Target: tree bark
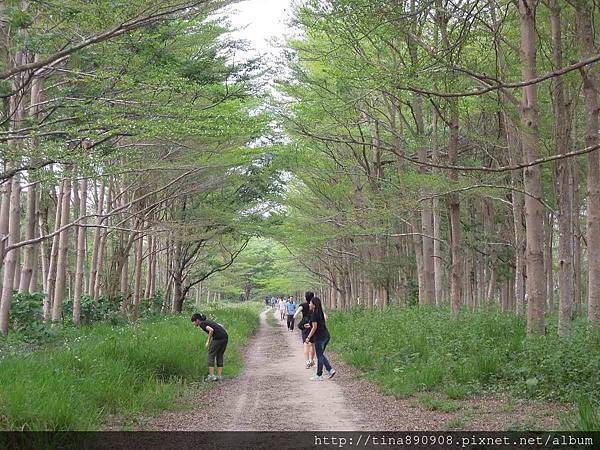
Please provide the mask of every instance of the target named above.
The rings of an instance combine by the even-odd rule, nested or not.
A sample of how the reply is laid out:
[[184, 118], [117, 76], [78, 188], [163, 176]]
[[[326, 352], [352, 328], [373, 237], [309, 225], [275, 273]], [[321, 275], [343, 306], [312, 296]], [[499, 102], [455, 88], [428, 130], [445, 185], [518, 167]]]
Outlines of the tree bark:
[[[539, 165], [527, 167], [524, 171], [524, 186], [529, 195], [525, 196], [526, 241], [527, 249], [526, 262], [527, 278], [526, 283], [527, 307], [527, 331], [529, 335], [538, 334], [544, 334], [545, 329], [544, 320], [544, 312], [546, 288], [544, 273], [543, 242], [543, 206], [538, 199], [542, 198], [541, 175]], [[536, 160], [540, 157], [537, 85], [531, 84], [522, 88], [523, 94], [521, 109], [521, 119], [523, 126], [522, 138], [524, 157], [524, 162], [528, 163]], [[520, 21], [522, 71], [523, 81], [527, 82], [537, 77], [536, 65], [535, 16], [538, 0], [518, 0]]]
[[[571, 159], [562, 159], [557, 161], [555, 168], [556, 176], [556, 188], [555, 195], [558, 205], [558, 274], [559, 280], [558, 303], [558, 334], [564, 337], [569, 335], [572, 312], [573, 282], [573, 237], [572, 220], [573, 208], [572, 163]], [[566, 154], [569, 150], [570, 123], [568, 117], [568, 106], [565, 99], [564, 86], [562, 77], [558, 77], [553, 80], [553, 107], [555, 119], [554, 133], [555, 149], [555, 154]], [[558, 0], [550, 0], [553, 65], [554, 71], [563, 68], [563, 56], [561, 10]]]
[[[65, 296], [67, 273], [67, 263], [69, 240], [69, 229], [62, 231], [59, 235], [58, 255], [56, 269], [56, 283], [52, 307], [52, 322], [57, 323], [62, 319], [62, 304]], [[66, 226], [69, 222], [70, 212], [71, 187], [70, 170], [66, 169], [63, 181], [63, 197], [61, 209], [61, 214], [60, 227]]]
[[[17, 252], [13, 249], [5, 253], [4, 258], [4, 270], [2, 288], [2, 292], [0, 300], [0, 332], [4, 335], [8, 335], [9, 323], [9, 315], [12, 298], [14, 275], [17, 268], [16, 263]], [[9, 213], [8, 246], [18, 242], [20, 234], [20, 176], [17, 174], [13, 176], [12, 181]]]
[[[80, 325], [81, 319], [81, 298], [83, 291], [84, 269], [86, 253], [86, 227], [81, 226], [77, 230], [76, 259], [76, 265], [75, 282], [73, 300], [73, 321], [76, 326]], [[79, 217], [85, 216], [87, 209], [87, 179], [84, 178], [79, 181]], [[86, 221], [82, 221], [82, 225], [85, 225]]]
[[[593, 327], [600, 327], [600, 151], [596, 150], [589, 153], [587, 159], [588, 164], [587, 173], [587, 237], [588, 259], [588, 318]], [[583, 86], [585, 118], [585, 143], [586, 147], [598, 146], [599, 114], [597, 77], [595, 64], [584, 67], [580, 70], [583, 80]], [[579, 41], [580, 55], [585, 58], [598, 53], [594, 40], [594, 29], [592, 8], [590, 2], [585, 0], [575, 0], [576, 16], [576, 28]]]

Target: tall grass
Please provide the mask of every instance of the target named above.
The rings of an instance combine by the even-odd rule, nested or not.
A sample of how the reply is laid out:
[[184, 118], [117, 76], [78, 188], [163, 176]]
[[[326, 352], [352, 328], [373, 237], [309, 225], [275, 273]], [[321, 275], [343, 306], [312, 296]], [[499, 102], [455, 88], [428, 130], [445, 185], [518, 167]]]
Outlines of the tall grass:
[[574, 402], [582, 396], [597, 403], [600, 399], [600, 332], [589, 329], [584, 321], [574, 323], [571, 339], [562, 339], [557, 336], [555, 318], [549, 319], [547, 336], [534, 339], [526, 339], [524, 318], [495, 311], [476, 313], [464, 310], [459, 321], [452, 321], [448, 309], [428, 308], [405, 308], [391, 307], [385, 311], [360, 309], [332, 313], [328, 326], [332, 335], [331, 345], [345, 361], [363, 370], [367, 377], [375, 381], [388, 393], [398, 396], [411, 395], [419, 391], [441, 391], [454, 398], [461, 397], [477, 391], [493, 389], [508, 389], [520, 395], [570, 402]]
[[[131, 326], [115, 326], [100, 324], [88, 328], [79, 336], [66, 342], [62, 348], [39, 351], [24, 356], [12, 355], [0, 360], [0, 430], [97, 430], [102, 428], [109, 417], [115, 415], [125, 420], [141, 414], [148, 415], [169, 407], [188, 384], [202, 380], [207, 372], [205, 341], [205, 334], [192, 326], [188, 315], [153, 318]], [[226, 354], [224, 376], [235, 375], [241, 367], [240, 348], [259, 325], [258, 308], [254, 306], [229, 307], [207, 311], [209, 317], [223, 324], [228, 330], [230, 343]]]

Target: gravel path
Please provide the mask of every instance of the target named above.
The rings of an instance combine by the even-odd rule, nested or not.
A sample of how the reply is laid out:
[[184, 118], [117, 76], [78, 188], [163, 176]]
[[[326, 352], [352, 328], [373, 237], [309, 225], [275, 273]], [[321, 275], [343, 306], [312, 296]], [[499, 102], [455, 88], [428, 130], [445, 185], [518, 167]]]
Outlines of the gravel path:
[[288, 332], [284, 321], [277, 320], [277, 326], [268, 325], [265, 311], [261, 316], [260, 328], [245, 350], [243, 370], [239, 377], [223, 381], [211, 389], [200, 391], [194, 401], [198, 407], [190, 411], [176, 411], [164, 413], [149, 424], [151, 430], [176, 431], [356, 431], [471, 430], [484, 430], [495, 431], [524, 428], [553, 430], [561, 428], [556, 414], [568, 411], [569, 406], [512, 399], [492, 395], [480, 396], [454, 402], [459, 405], [457, 412], [427, 411], [416, 396], [398, 399], [383, 394], [371, 383], [362, 379], [359, 372], [345, 365], [334, 356], [330, 359], [337, 372], [333, 379], [315, 382], [309, 380], [315, 371], [305, 369], [299, 330]]

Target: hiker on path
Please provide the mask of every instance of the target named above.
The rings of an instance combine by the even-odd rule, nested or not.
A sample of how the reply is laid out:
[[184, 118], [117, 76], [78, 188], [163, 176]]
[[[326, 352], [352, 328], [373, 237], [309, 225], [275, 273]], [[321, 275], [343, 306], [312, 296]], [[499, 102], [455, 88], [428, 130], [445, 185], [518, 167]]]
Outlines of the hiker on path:
[[275, 308], [276, 300], [275, 296], [272, 296], [271, 299], [270, 303], [272, 308]]
[[322, 307], [321, 300], [317, 297], [313, 297], [310, 302], [309, 306], [311, 313], [310, 324], [311, 322], [311, 330], [305, 342], [313, 342], [315, 346], [315, 350], [317, 357], [317, 371], [315, 376], [311, 377], [311, 381], [323, 381], [323, 366], [328, 372], [328, 378], [332, 378], [336, 372], [332, 367], [324, 353], [327, 345], [330, 340], [330, 335], [326, 325], [326, 319]]
[[[207, 320], [206, 315], [196, 313], [192, 315], [191, 320], [197, 328], [199, 327], [208, 334], [206, 345], [208, 349], [208, 360], [209, 374], [206, 381], [216, 381], [222, 379], [222, 372], [224, 364], [224, 355], [228, 342], [228, 335], [223, 326], [213, 321]], [[214, 370], [215, 363], [216, 363], [218, 375], [215, 377]]]
[[283, 298], [280, 298], [279, 301], [279, 305], [278, 303], [280, 315], [280, 320], [284, 320], [286, 317], [286, 312], [287, 310], [286, 303]]
[[302, 319], [298, 322], [298, 327], [301, 331], [301, 335], [304, 349], [305, 369], [309, 369], [315, 365], [315, 352], [314, 345], [310, 342], [306, 342], [311, 329], [310, 318], [310, 310], [309, 303], [314, 296], [314, 292], [307, 291], [305, 294], [305, 302], [300, 305], [295, 313], [294, 318], [302, 314]]
[[296, 312], [297, 306], [294, 300], [294, 296], [289, 296], [288, 299], [286, 306], [287, 310], [287, 323], [288, 331], [293, 332], [294, 330], [294, 315]]

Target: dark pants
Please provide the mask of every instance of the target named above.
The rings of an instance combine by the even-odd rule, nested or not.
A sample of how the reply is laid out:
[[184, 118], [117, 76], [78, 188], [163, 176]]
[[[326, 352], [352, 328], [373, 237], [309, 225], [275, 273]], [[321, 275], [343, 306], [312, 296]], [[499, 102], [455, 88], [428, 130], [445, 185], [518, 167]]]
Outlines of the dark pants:
[[293, 330], [294, 328], [294, 324], [295, 320], [293, 315], [288, 314], [287, 317], [287, 326], [289, 330]]
[[214, 367], [215, 359], [217, 363], [217, 367], [223, 367], [224, 359], [224, 353], [226, 349], [228, 341], [228, 337], [223, 339], [213, 339], [209, 347], [208, 356], [208, 367]]
[[325, 357], [324, 352], [327, 345], [330, 340], [329, 336], [328, 338], [320, 340], [314, 340], [315, 350], [316, 354], [318, 363], [317, 364], [317, 369], [316, 376], [322, 376], [323, 370], [323, 366], [329, 371], [331, 370], [331, 366], [327, 358]]

